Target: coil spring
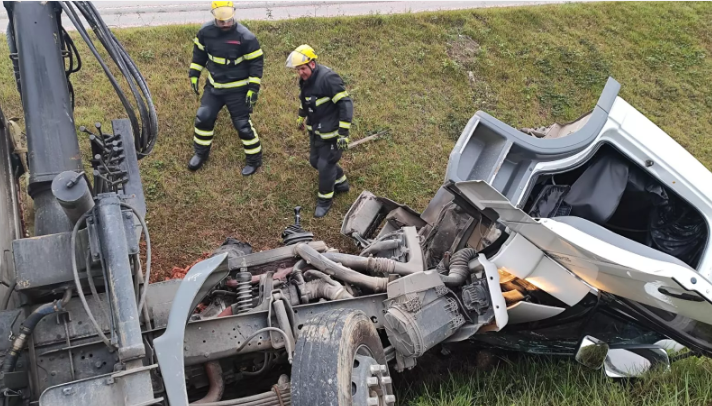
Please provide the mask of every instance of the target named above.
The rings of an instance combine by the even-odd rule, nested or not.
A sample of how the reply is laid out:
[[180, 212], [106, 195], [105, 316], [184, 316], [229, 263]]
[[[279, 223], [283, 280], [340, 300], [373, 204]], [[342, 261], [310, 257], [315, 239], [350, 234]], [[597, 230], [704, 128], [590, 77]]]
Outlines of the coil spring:
[[251, 281], [252, 277], [250, 273], [243, 269], [237, 275], [237, 279], [238, 283], [237, 288], [237, 302], [238, 314], [248, 312], [252, 307], [252, 292]]

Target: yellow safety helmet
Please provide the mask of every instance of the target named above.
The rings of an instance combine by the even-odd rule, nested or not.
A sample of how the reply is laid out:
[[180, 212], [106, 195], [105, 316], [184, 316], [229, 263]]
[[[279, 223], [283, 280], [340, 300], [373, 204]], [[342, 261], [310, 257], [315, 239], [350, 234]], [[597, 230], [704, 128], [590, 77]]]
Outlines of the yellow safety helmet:
[[234, 3], [231, 1], [212, 1], [212, 8], [211, 12], [217, 20], [225, 21], [229, 20], [233, 18], [235, 13]]
[[312, 61], [317, 59], [317, 55], [312, 47], [308, 45], [304, 44], [299, 46], [292, 52], [289, 55], [286, 62], [286, 68], [295, 68], [298, 66], [306, 64]]

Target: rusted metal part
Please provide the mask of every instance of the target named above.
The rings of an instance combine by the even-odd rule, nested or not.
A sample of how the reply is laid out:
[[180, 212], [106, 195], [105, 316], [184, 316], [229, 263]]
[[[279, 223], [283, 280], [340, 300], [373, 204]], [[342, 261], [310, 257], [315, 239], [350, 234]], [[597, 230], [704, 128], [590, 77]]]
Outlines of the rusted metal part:
[[[222, 375], [222, 370], [219, 361], [211, 361], [204, 364], [205, 371], [209, 381], [209, 389], [207, 394], [201, 399], [192, 404], [202, 404], [220, 401], [224, 392], [225, 384]], [[232, 307], [230, 305], [217, 316], [218, 317], [232, 315]]]
[[[272, 277], [275, 280], [285, 280], [288, 275], [292, 273], [293, 268], [292, 267], [289, 267], [285, 268], [281, 268], [274, 273]], [[259, 283], [260, 279], [260, 275], [253, 275], [251, 281], [252, 284]]]
[[212, 361], [205, 364], [204, 367], [210, 384], [208, 393], [201, 399], [190, 404], [205, 404], [220, 401], [224, 392], [225, 384], [222, 375], [222, 370], [219, 361]]

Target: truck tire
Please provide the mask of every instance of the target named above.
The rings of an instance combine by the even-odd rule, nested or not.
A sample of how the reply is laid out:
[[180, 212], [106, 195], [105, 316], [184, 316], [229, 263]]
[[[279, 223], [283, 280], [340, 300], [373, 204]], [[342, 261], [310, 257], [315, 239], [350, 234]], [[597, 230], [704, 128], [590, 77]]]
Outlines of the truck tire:
[[350, 309], [335, 309], [318, 315], [303, 325], [296, 345], [291, 378], [293, 406], [393, 406], [395, 402], [385, 354], [380, 338], [374, 325], [363, 311]]

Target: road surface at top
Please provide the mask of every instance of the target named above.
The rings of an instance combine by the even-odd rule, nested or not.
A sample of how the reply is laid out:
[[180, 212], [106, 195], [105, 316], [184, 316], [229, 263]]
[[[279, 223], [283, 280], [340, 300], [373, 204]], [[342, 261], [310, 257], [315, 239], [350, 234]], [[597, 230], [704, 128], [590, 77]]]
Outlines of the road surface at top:
[[[414, 12], [479, 8], [563, 3], [567, 1], [445, 1], [441, 2], [427, 1], [295, 1], [274, 2], [255, 1], [251, 2], [235, 2], [237, 20], [277, 20], [304, 17], [324, 17], [403, 13]], [[202, 23], [211, 19], [210, 2], [172, 1], [101, 1], [94, 3], [107, 25], [113, 28]], [[6, 10], [2, 6], [0, 16], [0, 27], [5, 28], [8, 22]], [[63, 24], [68, 31], [75, 28], [64, 15]]]

